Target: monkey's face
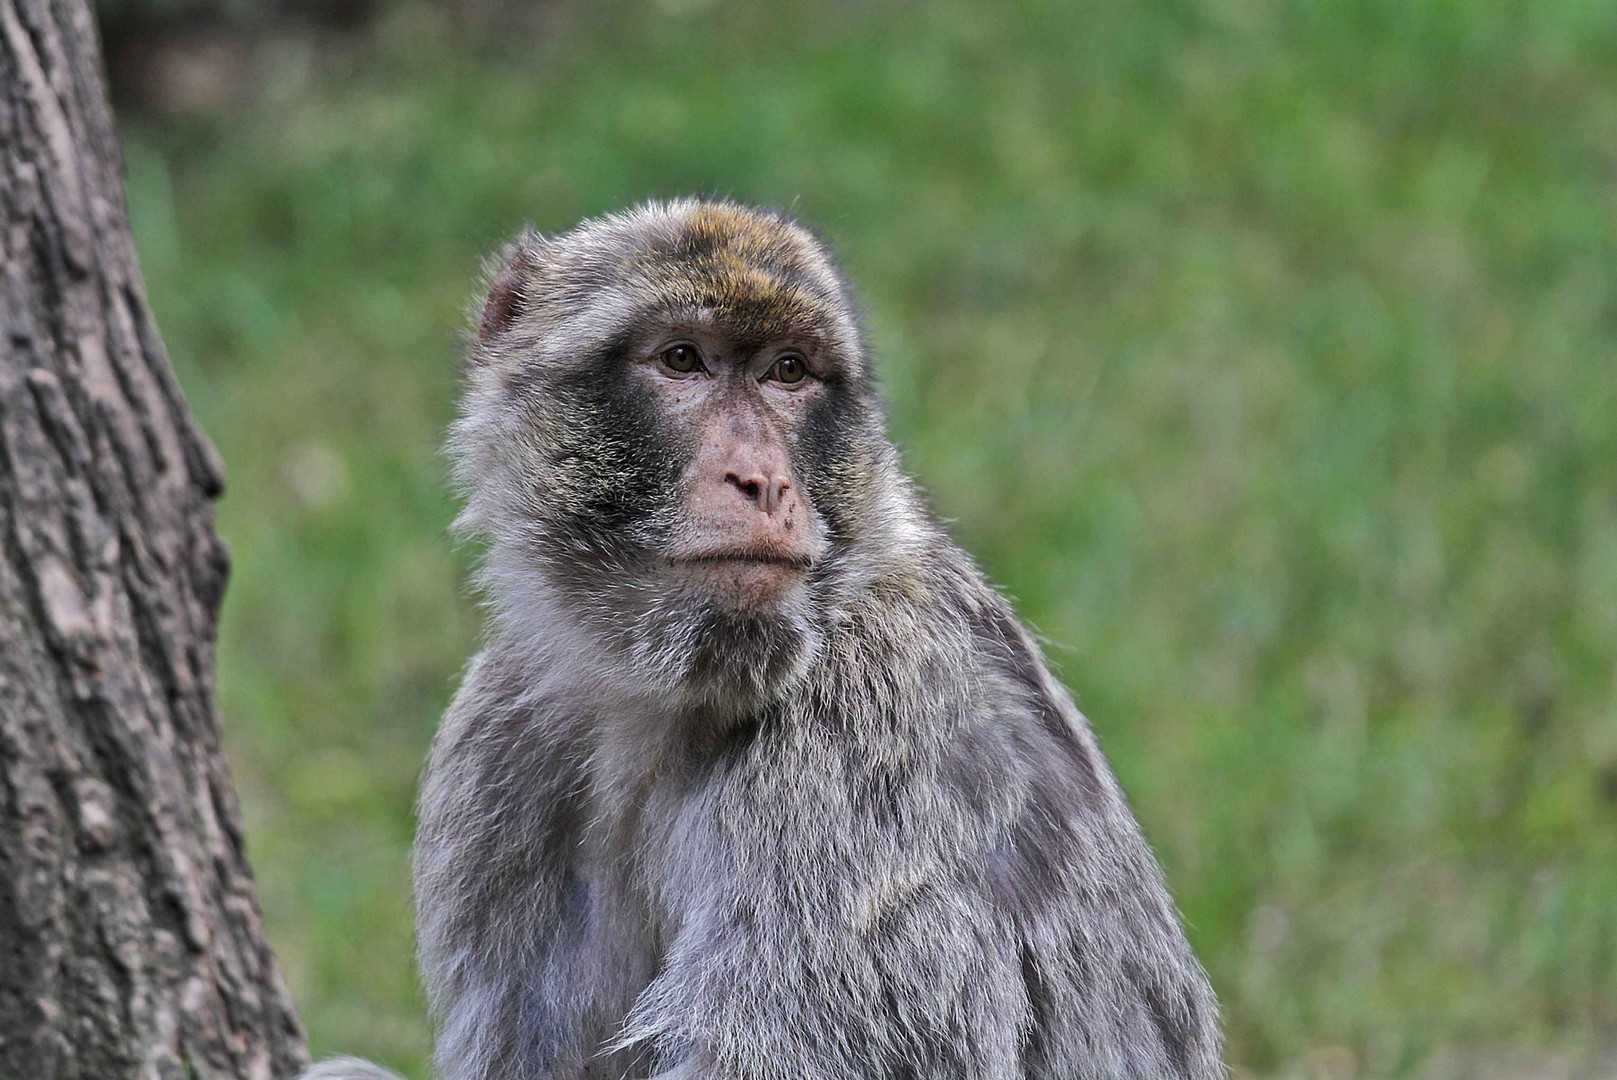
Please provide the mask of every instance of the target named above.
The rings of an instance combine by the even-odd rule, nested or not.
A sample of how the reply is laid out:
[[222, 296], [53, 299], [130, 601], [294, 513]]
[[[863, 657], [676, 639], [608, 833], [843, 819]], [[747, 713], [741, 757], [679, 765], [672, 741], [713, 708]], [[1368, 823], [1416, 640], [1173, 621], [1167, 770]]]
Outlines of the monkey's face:
[[752, 705], [788, 688], [819, 648], [831, 567], [854, 548], [886, 444], [845, 289], [812, 236], [783, 218], [721, 204], [691, 203], [648, 208], [549, 239], [528, 236], [509, 252], [484, 305], [466, 407], [455, 441], [470, 521], [493, 539], [487, 576], [496, 603], [510, 608], [529, 590], [555, 602], [642, 682], [710, 704]]
[[635, 350], [630, 377], [636, 392], [652, 402], [656, 421], [681, 469], [673, 488], [673, 512], [646, 518], [669, 523], [652, 547], [654, 571], [676, 589], [712, 606], [761, 613], [789, 606], [826, 548], [825, 526], [803, 482], [800, 447], [804, 429], [826, 389], [827, 361], [811, 341], [791, 336], [759, 343], [730, 334], [723, 320], [709, 315], [650, 335], [655, 344]]

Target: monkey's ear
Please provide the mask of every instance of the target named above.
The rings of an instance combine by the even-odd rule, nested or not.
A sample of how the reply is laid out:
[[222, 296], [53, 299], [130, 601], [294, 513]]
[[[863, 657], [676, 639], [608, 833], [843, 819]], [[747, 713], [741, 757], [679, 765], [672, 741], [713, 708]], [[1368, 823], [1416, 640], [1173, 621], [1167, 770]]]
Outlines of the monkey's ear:
[[530, 276], [538, 265], [537, 250], [540, 238], [531, 230], [506, 248], [496, 265], [498, 269], [492, 276], [479, 320], [478, 333], [479, 341], [486, 343], [508, 330], [528, 309], [530, 298]]
[[487, 342], [507, 330], [522, 313], [524, 298], [522, 291], [523, 284], [520, 272], [515, 266], [508, 266], [497, 274], [490, 286], [483, 308], [479, 323], [478, 336], [480, 341]]

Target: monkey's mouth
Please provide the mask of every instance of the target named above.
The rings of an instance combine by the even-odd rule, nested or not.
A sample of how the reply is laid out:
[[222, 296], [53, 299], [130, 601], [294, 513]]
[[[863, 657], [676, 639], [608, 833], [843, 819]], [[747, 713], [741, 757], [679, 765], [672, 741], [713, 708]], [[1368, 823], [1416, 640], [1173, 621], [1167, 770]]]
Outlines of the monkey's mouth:
[[812, 564], [812, 559], [807, 554], [774, 550], [745, 549], [741, 550], [726, 550], [685, 554], [673, 557], [669, 561], [679, 564], [696, 566], [733, 564], [771, 566], [800, 570], [807, 570]]
[[674, 565], [694, 568], [763, 567], [800, 571], [808, 570], [814, 564], [814, 550], [802, 543], [792, 541], [783, 536], [756, 533], [745, 535], [749, 530], [703, 530], [708, 536], [697, 535], [676, 542], [662, 552], [665, 560]]
[[667, 563], [677, 579], [709, 600], [750, 610], [768, 609], [796, 592], [804, 583], [806, 572], [814, 562], [807, 553], [776, 546], [706, 549], [678, 553], [668, 557]]

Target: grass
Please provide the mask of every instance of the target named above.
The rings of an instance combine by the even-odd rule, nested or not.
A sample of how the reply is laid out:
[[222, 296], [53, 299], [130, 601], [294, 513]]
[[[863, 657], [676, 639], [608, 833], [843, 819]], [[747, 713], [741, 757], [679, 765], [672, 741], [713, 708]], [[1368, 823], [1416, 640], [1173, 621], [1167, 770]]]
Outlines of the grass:
[[1592, 1075], [1617, 1041], [1617, 43], [1612, 0], [1460, 3], [1456, 0], [1160, 0], [1074, 4], [835, 3], [815, 8], [671, 1], [553, 8], [534, 31], [493, 42], [461, 34], [430, 6], [391, 5], [364, 38], [268, 47], [259, 87], [228, 110], [126, 123], [131, 211], [152, 299], [186, 391], [230, 468], [219, 524], [236, 557], [218, 657], [223, 717], [272, 936], [318, 1052], [362, 1052], [422, 1076], [430, 1040], [413, 974], [407, 880], [414, 786], [432, 729], [479, 631], [437, 448], [456, 388], [456, 339], [480, 255], [526, 220], [548, 229], [646, 197], [705, 190], [794, 208], [828, 232], [863, 293], [897, 440], [939, 509], [1041, 633], [1130, 792], [1226, 1008], [1231, 1061], [1253, 1076], [1492, 1077], [1503, 1060], [1549, 1075]]

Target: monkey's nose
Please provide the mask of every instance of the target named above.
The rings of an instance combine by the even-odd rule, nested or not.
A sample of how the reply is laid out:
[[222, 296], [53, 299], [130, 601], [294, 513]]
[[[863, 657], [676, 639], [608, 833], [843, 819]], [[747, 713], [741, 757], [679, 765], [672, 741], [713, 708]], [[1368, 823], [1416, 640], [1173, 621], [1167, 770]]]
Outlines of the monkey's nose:
[[750, 470], [739, 472], [731, 470], [725, 476], [726, 482], [738, 490], [750, 501], [767, 514], [773, 515], [780, 508], [791, 485], [786, 476]]

